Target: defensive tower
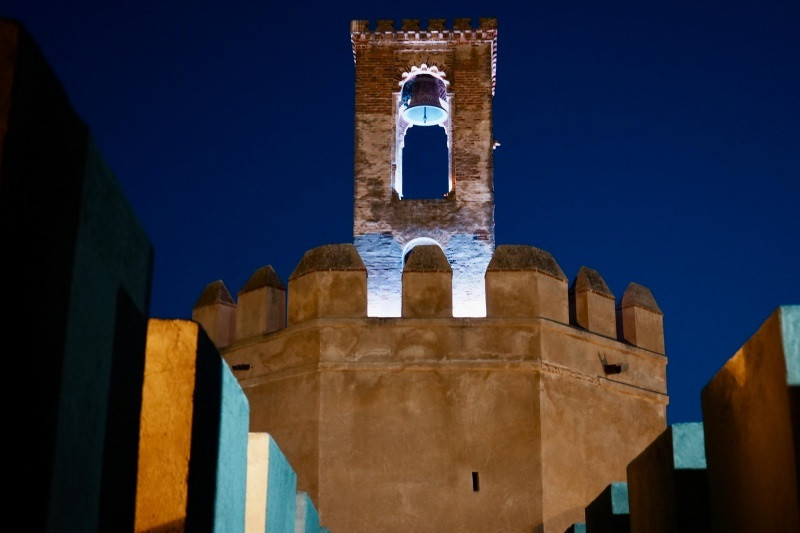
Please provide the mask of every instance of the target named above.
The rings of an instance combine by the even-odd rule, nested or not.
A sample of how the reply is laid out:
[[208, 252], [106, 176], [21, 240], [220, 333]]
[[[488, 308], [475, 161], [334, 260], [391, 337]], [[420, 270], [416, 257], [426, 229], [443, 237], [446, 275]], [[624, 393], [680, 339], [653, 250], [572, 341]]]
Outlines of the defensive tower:
[[[625, 478], [627, 464], [666, 428], [666, 363], [661, 310], [648, 289], [632, 282], [618, 301], [597, 271], [583, 266], [571, 282], [550, 253], [528, 245], [495, 245], [493, 220], [491, 107], [498, 28], [495, 19], [481, 19], [476, 28], [463, 18], [446, 27], [441, 19], [431, 19], [424, 31], [417, 20], [405, 20], [397, 31], [392, 21], [352, 21], [351, 34], [356, 64], [354, 243], [329, 244], [307, 251], [284, 284], [270, 266], [258, 268], [234, 299], [221, 280], [210, 283], [193, 308], [193, 318], [202, 324], [236, 376], [250, 404], [250, 432], [270, 432], [296, 471], [298, 489], [307, 492], [319, 510], [321, 519], [333, 531], [484, 531], [491, 530], [563, 532], [570, 524], [583, 520], [585, 506], [610, 483]], [[444, 128], [449, 142], [448, 192], [439, 199], [404, 199], [404, 173], [398, 156], [409, 128]]]

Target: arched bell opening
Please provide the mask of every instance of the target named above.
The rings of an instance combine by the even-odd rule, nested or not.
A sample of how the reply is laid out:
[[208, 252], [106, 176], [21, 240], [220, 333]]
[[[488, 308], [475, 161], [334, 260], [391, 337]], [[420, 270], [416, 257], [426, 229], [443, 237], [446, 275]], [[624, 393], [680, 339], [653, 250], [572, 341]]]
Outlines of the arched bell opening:
[[439, 127], [427, 128], [413, 126], [406, 129], [402, 150], [402, 168], [405, 177], [402, 198], [411, 199], [428, 199], [443, 198], [450, 192], [449, 179], [449, 155], [447, 134], [443, 128]]
[[433, 67], [423, 64], [404, 73], [400, 91], [395, 94], [396, 100], [395, 127], [396, 139], [394, 153], [392, 188], [398, 199], [441, 199], [453, 192], [451, 141], [451, 119], [453, 94], [448, 92], [444, 73]]

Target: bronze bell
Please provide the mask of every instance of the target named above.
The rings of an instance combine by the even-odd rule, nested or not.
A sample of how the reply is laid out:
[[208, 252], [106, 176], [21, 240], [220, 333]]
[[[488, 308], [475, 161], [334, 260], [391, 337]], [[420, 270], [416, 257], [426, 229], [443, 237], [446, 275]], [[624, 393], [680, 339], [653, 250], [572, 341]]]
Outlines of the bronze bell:
[[447, 97], [445, 84], [441, 79], [429, 74], [418, 74], [404, 83], [402, 91], [400, 104], [402, 117], [408, 122], [415, 125], [430, 126], [440, 124], [448, 118]]

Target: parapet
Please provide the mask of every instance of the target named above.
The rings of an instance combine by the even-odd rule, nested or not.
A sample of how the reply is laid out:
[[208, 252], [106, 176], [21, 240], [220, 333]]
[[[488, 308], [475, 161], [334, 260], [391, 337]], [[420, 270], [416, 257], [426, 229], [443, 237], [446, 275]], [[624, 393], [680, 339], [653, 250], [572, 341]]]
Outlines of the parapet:
[[286, 289], [279, 277], [271, 265], [267, 265], [255, 271], [247, 282], [238, 293], [238, 307], [236, 315], [236, 340], [266, 334], [286, 327]]
[[[649, 289], [636, 283], [629, 285], [617, 305], [613, 294], [598, 271], [582, 265], [569, 287], [563, 270], [550, 252], [528, 245], [498, 245], [494, 252], [484, 275], [487, 318], [544, 318], [658, 353], [664, 354], [663, 314]], [[306, 252], [289, 277], [287, 290], [272, 266], [267, 265], [256, 270], [238, 293], [238, 307], [220, 279], [208, 285], [193, 308], [193, 319], [201, 324], [219, 350], [235, 342], [270, 334], [295, 324], [319, 318], [367, 318], [367, 270], [356, 247], [350, 243], [319, 246]], [[453, 318], [453, 269], [441, 248], [436, 245], [418, 245], [408, 252], [402, 274], [401, 301], [401, 318]]]
[[485, 277], [486, 291], [487, 317], [543, 317], [563, 323], [569, 323], [567, 284], [567, 278], [558, 264], [550, 253], [532, 246], [520, 245], [499, 245], [496, 250], [487, 268]]
[[378, 19], [374, 24], [369, 20], [351, 20], [350, 30], [354, 40], [358, 39], [383, 38], [389, 35], [396, 40], [445, 39], [451, 38], [464, 39], [495, 39], [498, 25], [496, 18], [478, 18], [478, 25], [473, 25], [472, 18], [454, 18], [450, 25], [445, 18], [428, 18], [426, 27], [421, 24], [421, 19], [402, 19], [398, 30], [394, 19]]
[[452, 269], [442, 249], [436, 245], [418, 245], [408, 252], [402, 276], [402, 316], [408, 318], [452, 317], [453, 302], [452, 285]]
[[391, 19], [381, 19], [376, 21], [374, 25], [368, 20], [352, 20], [350, 25], [354, 62], [356, 62], [356, 49], [358, 45], [370, 43], [413, 42], [417, 43], [424, 42], [436, 43], [453, 42], [478, 42], [491, 43], [492, 53], [492, 95], [496, 82], [497, 42], [497, 30], [498, 26], [496, 18], [478, 18], [478, 24], [474, 26], [471, 18], [454, 18], [452, 24], [447, 24], [447, 19], [439, 18], [427, 19], [427, 25], [423, 26], [420, 19], [403, 19], [398, 30], [395, 21]]
[[632, 281], [627, 288], [623, 295], [616, 311], [618, 336], [622, 339], [632, 344], [661, 354], [665, 353], [663, 325], [663, 314], [649, 289]]
[[233, 342], [236, 329], [236, 303], [222, 280], [217, 280], [207, 285], [192, 309], [192, 319], [202, 326], [216, 347], [220, 348], [228, 345]]
[[289, 278], [289, 290], [288, 321], [290, 325], [317, 318], [330, 317], [367, 317], [367, 270], [353, 243], [320, 246], [307, 251]]

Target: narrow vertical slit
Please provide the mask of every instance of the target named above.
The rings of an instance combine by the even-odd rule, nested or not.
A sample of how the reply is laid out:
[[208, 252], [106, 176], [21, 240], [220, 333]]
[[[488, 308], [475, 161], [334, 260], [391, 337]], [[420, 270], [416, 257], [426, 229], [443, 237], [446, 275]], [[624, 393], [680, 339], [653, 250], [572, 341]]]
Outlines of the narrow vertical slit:
[[474, 471], [472, 473], [472, 483], [473, 491], [477, 493], [480, 489], [479, 484], [479, 476], [478, 472]]

